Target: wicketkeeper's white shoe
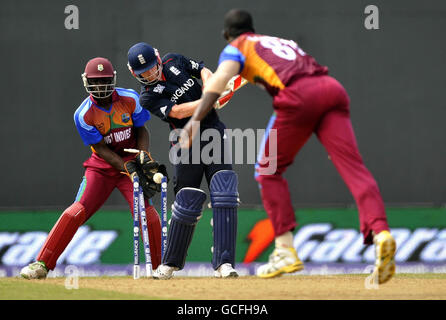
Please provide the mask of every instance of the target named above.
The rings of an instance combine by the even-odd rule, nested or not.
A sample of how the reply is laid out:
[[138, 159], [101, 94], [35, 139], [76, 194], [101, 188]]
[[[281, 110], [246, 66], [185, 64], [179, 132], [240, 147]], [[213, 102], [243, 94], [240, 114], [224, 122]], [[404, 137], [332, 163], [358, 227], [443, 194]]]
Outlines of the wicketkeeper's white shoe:
[[289, 248], [276, 248], [273, 252], [269, 257], [268, 263], [263, 265], [258, 268], [256, 273], [258, 277], [265, 278], [270, 278], [274, 277], [279, 276], [284, 273], [293, 273], [304, 269], [304, 266], [302, 262], [298, 257], [296, 250], [291, 247]]
[[33, 263], [32, 263], [22, 269], [20, 273], [21, 277], [22, 277], [29, 280], [32, 279], [43, 279], [47, 278], [48, 270], [43, 262], [38, 261]]
[[238, 277], [238, 273], [236, 271], [232, 266], [230, 263], [225, 263], [221, 265], [220, 266], [220, 267], [215, 270], [214, 274], [216, 278], [234, 278]]
[[173, 272], [178, 270], [180, 270], [176, 267], [165, 265], [161, 264], [163, 265], [159, 265], [157, 269], [154, 272], [152, 276], [154, 279], [158, 279], [165, 280], [172, 278], [173, 274]]
[[395, 272], [395, 264], [394, 257], [396, 250], [396, 243], [393, 237], [389, 231], [381, 231], [380, 233], [374, 236], [375, 252], [376, 258], [375, 262], [375, 266], [373, 274], [376, 278], [379, 284], [385, 283], [391, 279]]

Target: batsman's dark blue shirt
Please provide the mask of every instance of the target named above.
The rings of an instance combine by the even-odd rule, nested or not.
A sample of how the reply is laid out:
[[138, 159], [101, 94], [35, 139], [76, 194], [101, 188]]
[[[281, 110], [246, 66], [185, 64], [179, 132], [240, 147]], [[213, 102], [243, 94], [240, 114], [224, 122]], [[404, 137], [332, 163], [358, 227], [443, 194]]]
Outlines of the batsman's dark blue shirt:
[[[183, 128], [191, 117], [180, 119], [169, 117], [169, 114], [173, 106], [180, 104], [197, 100], [201, 98], [202, 94], [202, 87], [198, 80], [201, 79], [201, 71], [204, 66], [203, 62], [197, 62], [180, 54], [168, 53], [162, 58], [163, 68], [163, 73], [165, 80], [159, 81], [153, 85], [145, 85], [141, 87], [140, 101], [140, 105], [169, 124], [171, 129]], [[222, 125], [215, 110], [212, 110], [201, 122], [201, 128], [219, 127]]]

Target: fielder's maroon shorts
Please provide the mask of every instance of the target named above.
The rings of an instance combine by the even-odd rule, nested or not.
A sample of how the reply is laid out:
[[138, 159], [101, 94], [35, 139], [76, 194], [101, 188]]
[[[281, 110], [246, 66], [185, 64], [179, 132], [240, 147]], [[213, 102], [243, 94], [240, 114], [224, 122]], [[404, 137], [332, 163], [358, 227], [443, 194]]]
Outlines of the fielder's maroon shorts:
[[[345, 90], [337, 80], [329, 76], [304, 77], [296, 81], [281, 91], [274, 97], [273, 104], [275, 112], [269, 123], [268, 129], [277, 129], [277, 155], [268, 161], [276, 161], [277, 168], [273, 174], [262, 174], [262, 169], [268, 167], [269, 163], [258, 162], [256, 166], [256, 180], [258, 181], [264, 206], [272, 222], [276, 236], [280, 235], [295, 228], [297, 224], [287, 181], [282, 175], [314, 132], [327, 151], [333, 163], [355, 199], [359, 213], [360, 229], [364, 236], [364, 243], [369, 244], [373, 243], [372, 230], [376, 233], [389, 229], [382, 197], [375, 180], [364, 164], [358, 149], [356, 140], [350, 119], [349, 108], [349, 98]], [[259, 158], [264, 160], [270, 157], [269, 151], [272, 143], [272, 135], [265, 138], [265, 147], [260, 151]]]

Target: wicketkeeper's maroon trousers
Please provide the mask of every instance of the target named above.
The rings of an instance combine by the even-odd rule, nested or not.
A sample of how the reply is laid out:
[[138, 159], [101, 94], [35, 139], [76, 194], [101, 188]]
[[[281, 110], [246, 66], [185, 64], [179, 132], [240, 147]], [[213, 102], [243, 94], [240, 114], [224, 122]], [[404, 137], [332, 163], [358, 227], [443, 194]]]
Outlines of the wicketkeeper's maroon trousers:
[[[133, 185], [129, 178], [114, 169], [101, 169], [93, 167], [94, 163], [94, 157], [92, 157], [84, 163], [86, 167], [84, 178], [75, 201], [72, 205], [65, 210], [53, 227], [38, 255], [36, 260], [45, 262], [48, 269], [53, 270], [59, 257], [66, 248], [74, 236], [80, 226], [84, 224], [88, 219], [96, 213], [110, 196], [115, 187], [120, 191], [130, 206], [131, 212], [133, 217]], [[156, 269], [161, 262], [161, 233], [160, 218], [154, 206], [146, 199], [145, 204], [149, 235], [149, 241], [153, 268]], [[132, 222], [129, 217], [128, 228], [133, 231]]]

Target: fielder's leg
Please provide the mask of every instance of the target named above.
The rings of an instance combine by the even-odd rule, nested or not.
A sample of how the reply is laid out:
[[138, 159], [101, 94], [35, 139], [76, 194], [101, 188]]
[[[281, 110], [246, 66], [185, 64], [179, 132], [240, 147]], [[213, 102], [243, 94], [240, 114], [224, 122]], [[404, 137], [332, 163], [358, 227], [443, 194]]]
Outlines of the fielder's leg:
[[44, 261], [48, 269], [52, 270], [55, 268], [57, 259], [69, 243], [80, 226], [84, 223], [86, 216], [84, 206], [79, 202], [75, 202], [65, 210], [51, 231], [45, 243], [37, 257], [37, 261]]
[[56, 262], [74, 236], [80, 226], [84, 224], [103, 204], [114, 189], [114, 180], [102, 172], [91, 168], [87, 168], [74, 203], [64, 211], [52, 229], [37, 257], [35, 262], [25, 267], [21, 271], [21, 276], [28, 279], [45, 278], [49, 270], [53, 270], [56, 266]]
[[[268, 262], [257, 269], [257, 276], [264, 278], [270, 278], [286, 273], [291, 273], [302, 270], [303, 266], [292, 243], [292, 231], [297, 225], [291, 199], [288, 183], [283, 174], [294, 159], [296, 155], [312, 134], [313, 122], [308, 120], [298, 99], [295, 99], [296, 107], [278, 111], [272, 116], [268, 125], [256, 166], [256, 180], [258, 181], [263, 204], [273, 226], [275, 234], [275, 249], [269, 258]], [[277, 167], [274, 173], [263, 169], [269, 167], [272, 161], [276, 162]], [[271, 135], [271, 130], [275, 130], [277, 136]]]
[[378, 233], [384, 230], [389, 230], [387, 222], [384, 204], [379, 190], [375, 180], [364, 164], [361, 156], [359, 152], [348, 112], [343, 111], [332, 111], [327, 113], [321, 121], [317, 134], [319, 139], [326, 149], [333, 163], [351, 192], [357, 203], [359, 214], [361, 231], [364, 235], [364, 240], [365, 244], [371, 244], [373, 239], [372, 231]]
[[149, 205], [149, 201], [146, 201], [146, 216], [148, 227], [149, 241], [151, 257], [153, 270], [155, 270], [161, 263], [161, 226], [159, 214], [153, 205]]
[[238, 191], [238, 179], [236, 173], [231, 170], [221, 170], [214, 174], [210, 183], [210, 193], [213, 212], [213, 257], [212, 262], [216, 277], [237, 277], [238, 275], [234, 269], [235, 263], [236, 239], [237, 233], [237, 223]]
[[167, 279], [171, 278], [174, 271], [183, 269], [188, 249], [190, 245], [196, 225], [202, 214], [203, 204], [206, 198], [206, 194], [202, 190], [194, 188], [183, 188], [177, 193], [176, 198], [172, 207], [172, 214], [170, 226], [168, 231], [167, 246], [165, 254], [163, 258], [163, 264], [158, 267], [153, 274], [153, 278], [158, 279]]
[[39, 279], [46, 278], [48, 270], [53, 270], [56, 265], [56, 261], [65, 249], [75, 234], [78, 229], [83, 223], [86, 216], [84, 207], [80, 202], [75, 202], [68, 208], [62, 214], [52, 229], [37, 257], [36, 262], [24, 267], [21, 271], [21, 277], [28, 279]]
[[364, 236], [364, 243], [367, 244], [375, 243], [376, 249], [375, 274], [379, 283], [387, 282], [393, 275], [395, 271], [395, 264], [394, 257], [396, 250], [396, 243], [389, 231], [384, 204], [377, 184], [372, 175], [363, 163], [362, 158], [358, 150], [353, 130], [349, 116], [347, 112], [337, 111], [330, 111], [322, 120], [317, 132], [320, 140], [327, 150], [335, 166], [350, 190], [355, 200], [358, 207], [360, 225], [360, 229]]
[[349, 98], [345, 90], [338, 81], [330, 77], [324, 77], [325, 92], [322, 96], [329, 99], [331, 108], [323, 114], [315, 131], [319, 139], [326, 149], [333, 163], [354, 197], [358, 207], [361, 232], [364, 236], [364, 244], [374, 243], [376, 251], [375, 272], [376, 279], [380, 284], [388, 281], [393, 275], [395, 271], [394, 255], [396, 250], [396, 243], [389, 231], [384, 204], [376, 181], [364, 164], [358, 148], [350, 118], [349, 107]]

